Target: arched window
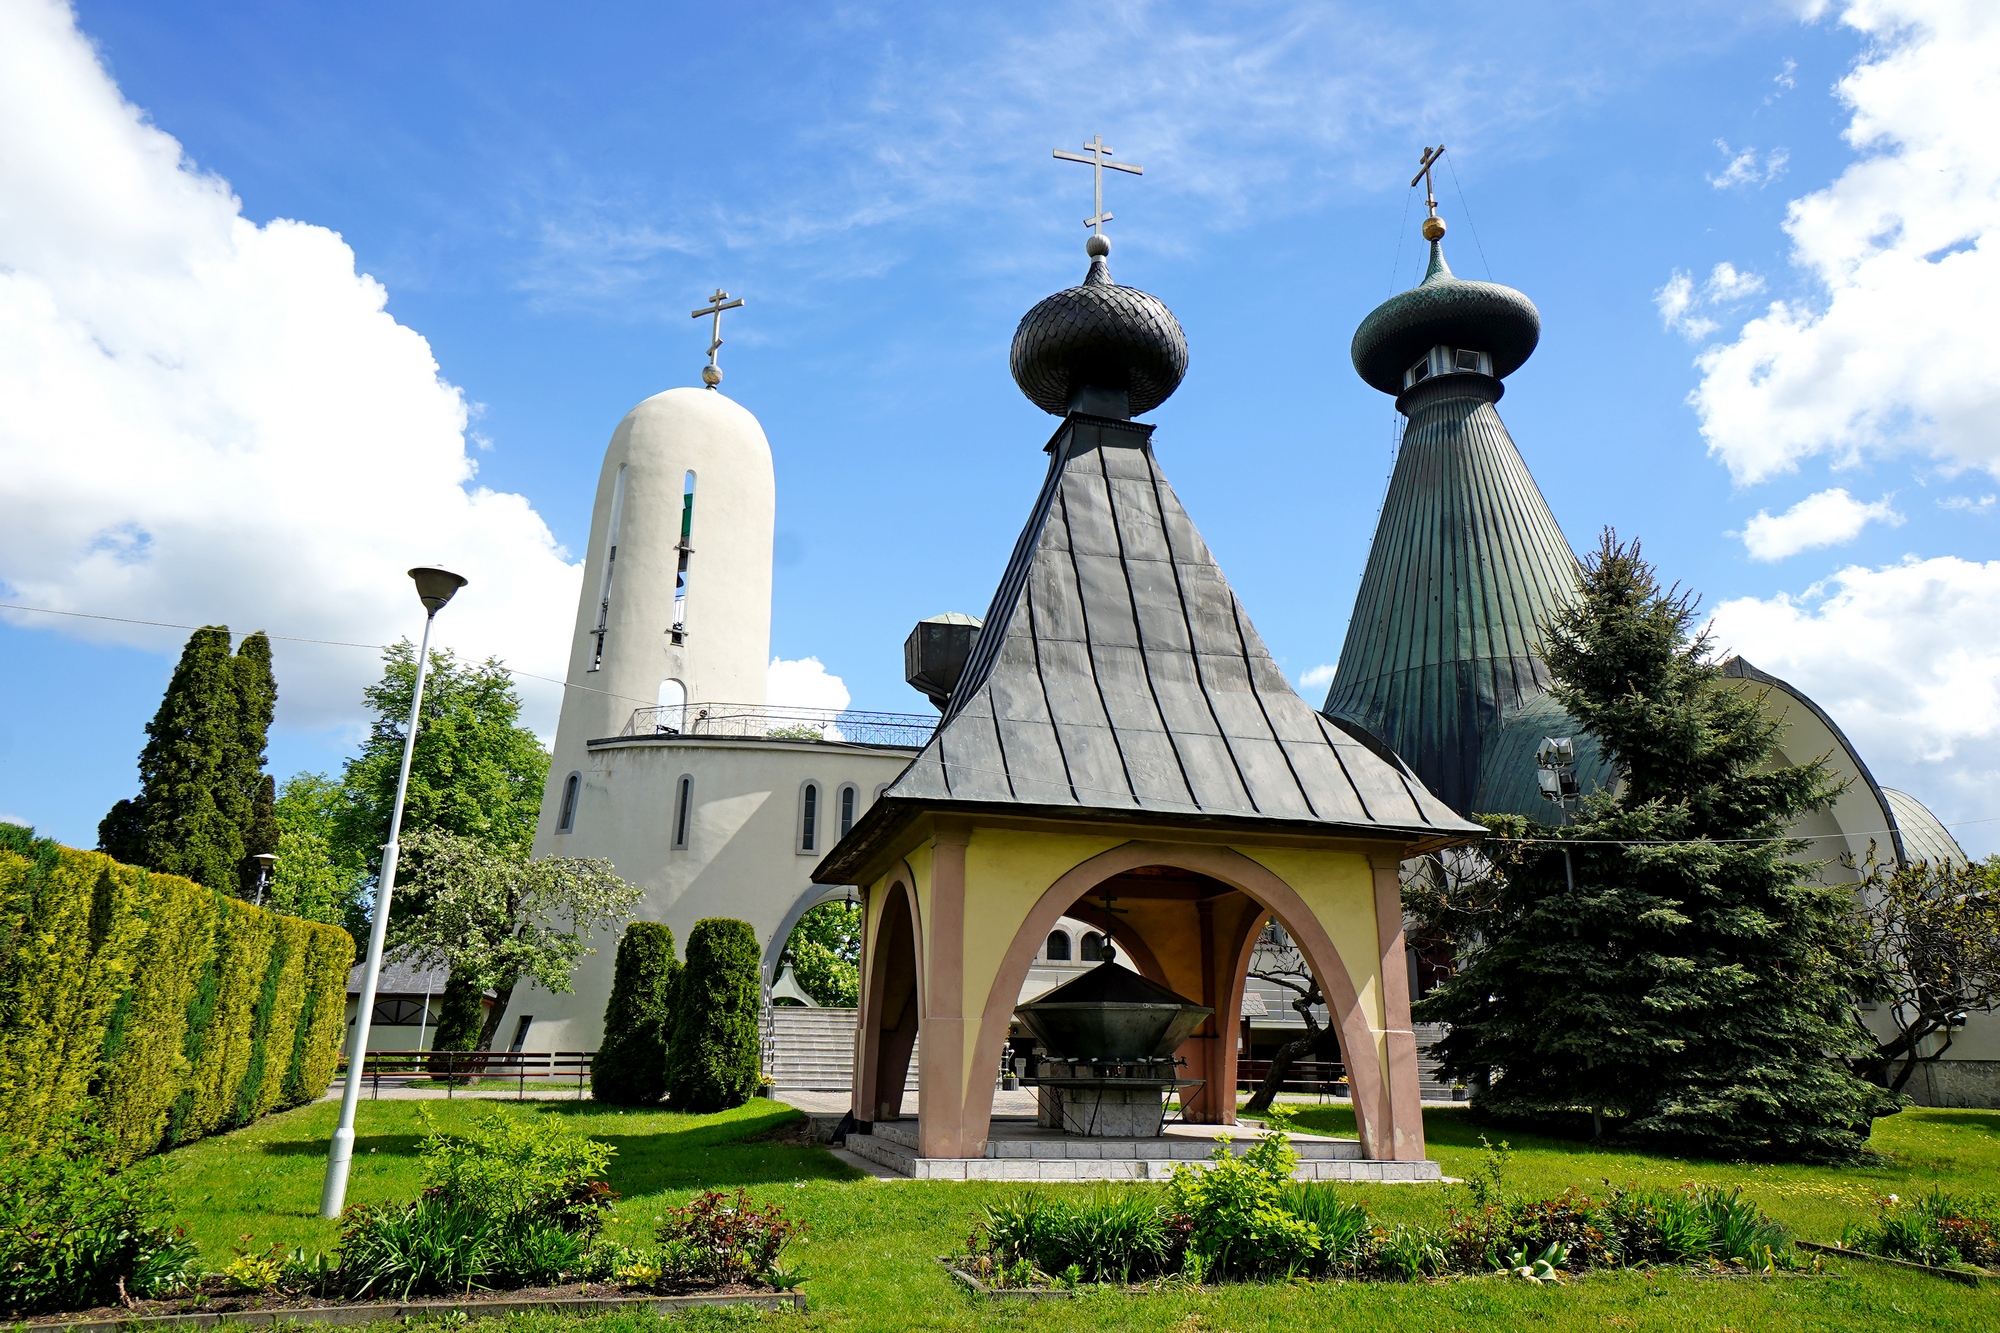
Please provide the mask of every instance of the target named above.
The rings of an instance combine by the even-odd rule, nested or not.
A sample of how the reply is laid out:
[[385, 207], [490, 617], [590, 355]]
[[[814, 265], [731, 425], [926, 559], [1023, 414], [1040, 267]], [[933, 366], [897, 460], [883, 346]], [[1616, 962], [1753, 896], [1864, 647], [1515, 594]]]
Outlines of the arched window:
[[819, 812], [819, 787], [816, 782], [808, 781], [801, 786], [797, 848], [799, 854], [809, 854], [817, 851]]
[[687, 700], [686, 686], [679, 680], [670, 678], [662, 681], [658, 689], [654, 729], [656, 734], [677, 735], [682, 732]]
[[872, 801], [879, 801], [890, 784], [884, 783], [876, 786], [873, 793]]
[[676, 789], [672, 845], [672, 850], [685, 850], [688, 846], [692, 801], [692, 776], [684, 774], [679, 778]]
[[854, 824], [857, 815], [858, 789], [851, 783], [841, 785], [838, 795], [838, 821], [840, 836], [845, 837]]
[[1050, 932], [1046, 945], [1046, 956], [1049, 961], [1070, 961], [1072, 957], [1071, 938], [1068, 933], [1060, 930]]
[[692, 469], [685, 473], [680, 538], [677, 548], [678, 553], [672, 622], [669, 632], [670, 643], [677, 645], [685, 643], [686, 625], [686, 603], [690, 572], [690, 560], [694, 549], [692, 543], [692, 521], [694, 506], [696, 475]]
[[1102, 962], [1104, 955], [1104, 938], [1102, 934], [1093, 931], [1085, 934], [1082, 939], [1080, 952], [1081, 960], [1087, 962]]
[[568, 833], [572, 831], [580, 796], [581, 772], [572, 772], [565, 780], [556, 833]]

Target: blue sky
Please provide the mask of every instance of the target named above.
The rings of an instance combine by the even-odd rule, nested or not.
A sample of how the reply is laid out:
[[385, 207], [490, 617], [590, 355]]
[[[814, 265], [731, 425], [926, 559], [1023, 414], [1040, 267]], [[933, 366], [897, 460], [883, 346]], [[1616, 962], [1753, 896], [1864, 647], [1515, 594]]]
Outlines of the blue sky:
[[[373, 643], [418, 626], [395, 569], [446, 554], [479, 572], [445, 641], [559, 676], [597, 470], [610, 428], [642, 396], [697, 379], [706, 332], [686, 315], [717, 284], [750, 301], [725, 327], [726, 390], [763, 420], [779, 472], [774, 653], [821, 660], [864, 709], [924, 708], [900, 678], [900, 640], [923, 614], [982, 610], [1039, 479], [1049, 422], [1007, 378], [1006, 346], [1023, 311], [1082, 274], [1088, 171], [1049, 158], [1098, 132], [1147, 174], [1110, 181], [1115, 277], [1166, 299], [1189, 333], [1191, 373], [1154, 419], [1160, 459], [1280, 661], [1296, 681], [1335, 660], [1391, 462], [1392, 407], [1352, 374], [1347, 342], [1362, 315], [1421, 271], [1409, 177], [1424, 142], [1450, 145], [1439, 193], [1457, 271], [1519, 286], [1543, 311], [1544, 340], [1500, 408], [1574, 546], [1611, 523], [1720, 613], [1722, 640], [1816, 694], [1878, 769], [1958, 822], [1998, 817], [2000, 445], [1982, 425], [2000, 400], [2000, 367], [1937, 350], [1995, 294], [1995, 152], [1976, 138], [1991, 103], [1996, 25], [1967, 3], [1281, 4], [923, 6], [83, 3], [74, 15], [102, 70], [49, 0], [3, 0], [0, 39], [32, 81], [0, 77], [0, 341], [0, 501], [35, 520], [0, 538], [0, 601]], [[0, 612], [0, 811], [87, 846], [103, 810], [134, 787], [133, 762], [182, 633]], [[282, 643], [274, 771], [335, 768], [354, 737], [367, 651]], [[2000, 848], [2000, 824], [1965, 823], [1968, 847]], [[534, 721], [553, 727], [553, 690], [529, 684]], [[1898, 208], [1948, 219], [1928, 240]]]

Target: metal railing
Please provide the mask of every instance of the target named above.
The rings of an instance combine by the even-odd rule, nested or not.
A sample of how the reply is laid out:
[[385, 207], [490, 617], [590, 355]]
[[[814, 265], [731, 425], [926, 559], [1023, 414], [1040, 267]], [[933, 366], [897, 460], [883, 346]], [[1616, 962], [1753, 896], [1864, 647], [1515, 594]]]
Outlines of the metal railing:
[[678, 735], [762, 739], [793, 739], [920, 748], [928, 742], [938, 723], [937, 716], [779, 706], [718, 703], [693, 703], [682, 705], [636, 708], [620, 736]]
[[[1300, 1060], [1292, 1063], [1281, 1086], [1284, 1091], [1314, 1092], [1324, 1095], [1345, 1095], [1346, 1073], [1341, 1062]], [[1255, 1090], [1269, 1074], [1273, 1062], [1268, 1060], [1238, 1059], [1237, 1086], [1239, 1090]]]
[[[364, 1057], [360, 1077], [372, 1083], [372, 1097], [379, 1099], [383, 1077], [393, 1079], [392, 1086], [405, 1086], [414, 1079], [442, 1080], [449, 1099], [458, 1087], [482, 1081], [501, 1081], [511, 1077], [517, 1081], [517, 1098], [524, 1097], [526, 1078], [574, 1080], [576, 1095], [581, 1100], [596, 1051], [445, 1051], [430, 1050], [368, 1051]], [[338, 1062], [336, 1077], [346, 1078], [351, 1059], [344, 1054]]]

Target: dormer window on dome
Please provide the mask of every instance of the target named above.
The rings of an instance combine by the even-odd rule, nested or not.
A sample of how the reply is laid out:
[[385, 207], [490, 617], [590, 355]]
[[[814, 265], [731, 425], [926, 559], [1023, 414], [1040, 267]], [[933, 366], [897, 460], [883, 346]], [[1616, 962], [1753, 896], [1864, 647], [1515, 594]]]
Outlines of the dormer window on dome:
[[1406, 390], [1427, 379], [1441, 375], [1457, 373], [1470, 373], [1493, 376], [1493, 358], [1486, 352], [1470, 349], [1436, 345], [1404, 372], [1402, 387]]

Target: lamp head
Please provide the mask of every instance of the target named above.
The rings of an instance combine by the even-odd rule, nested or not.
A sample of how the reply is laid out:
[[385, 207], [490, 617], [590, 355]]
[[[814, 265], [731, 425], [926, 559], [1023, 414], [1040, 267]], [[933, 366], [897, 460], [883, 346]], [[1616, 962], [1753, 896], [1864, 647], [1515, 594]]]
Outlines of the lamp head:
[[266, 868], [275, 863], [278, 859], [277, 854], [267, 852], [254, 854], [250, 859], [256, 860], [264, 864]]
[[416, 567], [407, 572], [416, 585], [417, 592], [429, 615], [434, 615], [448, 603], [459, 589], [466, 585], [467, 579], [450, 571], [433, 567]]

